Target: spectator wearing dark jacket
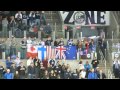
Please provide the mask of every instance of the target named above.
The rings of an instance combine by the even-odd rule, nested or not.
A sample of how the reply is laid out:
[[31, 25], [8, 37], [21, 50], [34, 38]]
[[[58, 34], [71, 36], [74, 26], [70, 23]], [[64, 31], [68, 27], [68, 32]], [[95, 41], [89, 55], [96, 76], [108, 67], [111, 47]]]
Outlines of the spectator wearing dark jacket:
[[52, 41], [50, 36], [45, 42], [46, 47], [47, 46], [51, 46], [51, 44], [53, 40]]
[[97, 65], [98, 67], [99, 61], [96, 59], [94, 59], [94, 61], [93, 59], [91, 63], [93, 68], [96, 69]]
[[56, 39], [54, 42], [54, 46], [56, 46], [57, 48], [58, 44], [57, 40]]
[[4, 67], [0, 65], [0, 79], [3, 79], [4, 69]]
[[29, 67], [28, 65], [28, 78], [30, 79], [34, 79], [35, 77], [35, 68], [33, 63], [31, 63]]
[[79, 79], [79, 76], [77, 72], [76, 71], [75, 69], [74, 71], [71, 75], [71, 79]]
[[46, 69], [44, 75], [43, 79], [49, 79], [49, 74], [47, 70]]
[[14, 75], [14, 79], [20, 79], [20, 77], [18, 71], [16, 71]]
[[49, 64], [53, 66], [51, 67], [54, 67], [56, 63], [54, 59], [52, 57], [49, 61]]
[[71, 73], [68, 68], [67, 71], [64, 72], [64, 79], [70, 79], [71, 77]]
[[37, 62], [36, 64], [35, 62], [35, 78], [38, 79], [39, 77], [40, 67]]
[[23, 62], [21, 62], [19, 68], [18, 66], [17, 70], [20, 76], [20, 79], [25, 79], [25, 78], [26, 72], [25, 74], [26, 68], [23, 64]]
[[13, 73], [13, 75], [14, 75], [17, 69], [14, 63], [13, 63], [10, 68], [11, 73]]
[[58, 43], [59, 46], [63, 46], [64, 44], [63, 38], [62, 37]]
[[100, 70], [100, 73], [96, 76], [98, 76], [98, 79], [106, 79], [106, 77], [105, 73], [102, 72], [104, 71]]
[[40, 60], [39, 60], [37, 56], [36, 55], [36, 59], [35, 57], [33, 61], [34, 61], [34, 65], [35, 67], [36, 62], [39, 67], [41, 62]]
[[113, 64], [113, 71], [115, 78], [120, 78], [120, 62], [117, 60], [115, 60]]

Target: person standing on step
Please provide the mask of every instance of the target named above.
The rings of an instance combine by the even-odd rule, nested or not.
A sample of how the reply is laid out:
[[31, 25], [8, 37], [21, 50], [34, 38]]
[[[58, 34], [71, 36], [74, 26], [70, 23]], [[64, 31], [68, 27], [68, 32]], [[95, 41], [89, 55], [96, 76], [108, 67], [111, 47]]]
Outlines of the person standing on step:
[[113, 71], [115, 78], [119, 78], [120, 74], [120, 64], [119, 60], [116, 59], [113, 64]]

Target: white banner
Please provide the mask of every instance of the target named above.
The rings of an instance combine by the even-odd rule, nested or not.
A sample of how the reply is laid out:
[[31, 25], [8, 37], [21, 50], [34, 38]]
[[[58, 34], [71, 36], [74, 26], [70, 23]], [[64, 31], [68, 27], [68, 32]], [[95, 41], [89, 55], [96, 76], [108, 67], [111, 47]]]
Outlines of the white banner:
[[74, 25], [89, 26], [93, 25], [96, 26], [106, 26], [110, 25], [110, 12], [108, 11], [60, 11], [60, 14], [64, 22], [64, 24], [70, 24]]

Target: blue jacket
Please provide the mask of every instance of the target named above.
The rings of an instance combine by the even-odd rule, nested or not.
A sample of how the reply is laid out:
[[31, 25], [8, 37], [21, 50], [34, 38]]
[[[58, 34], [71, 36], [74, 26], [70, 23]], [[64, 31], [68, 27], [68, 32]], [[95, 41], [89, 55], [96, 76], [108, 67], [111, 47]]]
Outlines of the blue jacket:
[[85, 64], [84, 66], [85, 70], [90, 70], [91, 66], [89, 64]]
[[88, 75], [88, 79], [98, 79], [97, 74], [95, 73], [90, 72]]
[[10, 68], [11, 67], [12, 63], [11, 61], [6, 60], [6, 68]]
[[13, 74], [11, 73], [5, 73], [4, 75], [4, 79], [13, 79]]

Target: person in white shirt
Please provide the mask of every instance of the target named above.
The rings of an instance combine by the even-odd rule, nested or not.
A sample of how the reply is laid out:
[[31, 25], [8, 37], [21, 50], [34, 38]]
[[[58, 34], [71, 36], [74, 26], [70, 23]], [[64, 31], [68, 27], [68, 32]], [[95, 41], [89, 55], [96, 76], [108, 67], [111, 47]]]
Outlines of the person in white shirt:
[[22, 23], [22, 16], [21, 11], [17, 11], [19, 12], [15, 14], [15, 18], [17, 23]]
[[86, 73], [85, 69], [82, 69], [81, 73], [80, 71], [79, 79], [85, 79]]
[[32, 44], [32, 41], [30, 37], [29, 37], [27, 41], [27, 44]]
[[80, 70], [80, 71], [84, 69], [84, 64], [83, 66], [82, 61], [80, 61], [78, 66], [78, 70]]
[[33, 60], [31, 56], [27, 61], [27, 68], [32, 62], [33, 64]]
[[16, 57], [16, 59], [14, 61], [16, 65], [17, 68], [19, 66], [21, 61], [19, 57]]

